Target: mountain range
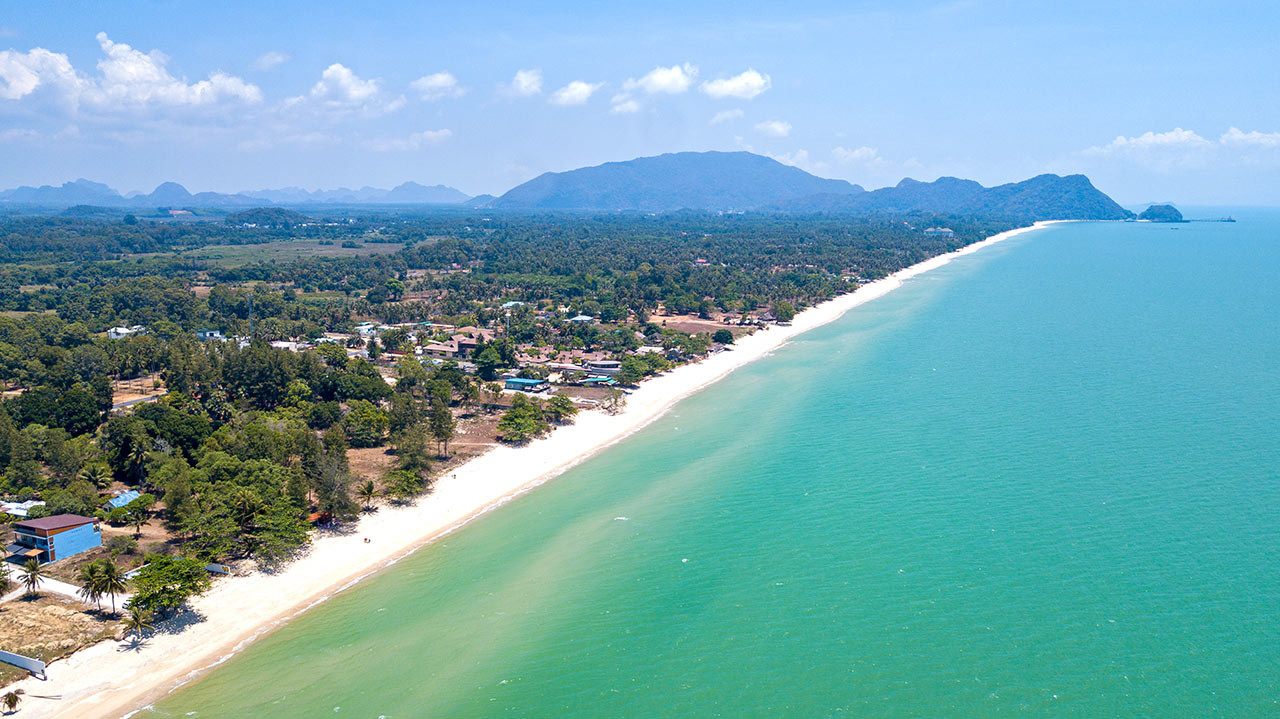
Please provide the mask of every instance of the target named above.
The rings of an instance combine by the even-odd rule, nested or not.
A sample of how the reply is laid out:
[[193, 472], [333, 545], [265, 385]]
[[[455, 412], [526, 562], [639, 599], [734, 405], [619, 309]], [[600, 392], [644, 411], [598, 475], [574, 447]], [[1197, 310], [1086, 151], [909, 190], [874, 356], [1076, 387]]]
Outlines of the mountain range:
[[933, 182], [922, 182], [908, 178], [893, 186], [855, 195], [839, 194], [822, 194], [776, 203], [769, 208], [787, 212], [809, 213], [818, 212], [856, 214], [925, 212], [1026, 217], [1034, 220], [1061, 219], [1122, 220], [1135, 216], [1099, 190], [1083, 175], [1067, 175], [1043, 174], [1021, 182], [985, 187], [977, 182], [944, 176]]
[[682, 210], [852, 214], [856, 215], [919, 212], [994, 215], [1034, 219], [1130, 219], [1133, 215], [1100, 191], [1084, 175], [1041, 175], [1024, 181], [985, 188], [976, 181], [945, 177], [929, 183], [906, 178], [895, 186], [871, 191], [843, 180], [822, 178], [767, 157], [745, 152], [680, 152], [539, 175], [497, 197], [486, 195], [471, 197], [445, 185], [425, 186], [410, 181], [389, 190], [370, 188], [308, 191], [297, 187], [226, 194], [205, 192], [193, 194], [177, 183], [165, 182], [150, 193], [123, 196], [106, 185], [81, 179], [55, 187], [23, 187], [0, 192], [0, 203], [53, 207], [82, 205], [116, 207], [207, 207], [246, 208], [264, 205], [353, 204], [427, 204], [519, 210], [658, 211]]
[[210, 192], [191, 193], [183, 185], [173, 182], [163, 182], [153, 192], [123, 195], [105, 184], [79, 179], [59, 186], [23, 187], [0, 191], [0, 203], [18, 204], [45, 207], [67, 207], [81, 205], [116, 207], [254, 207], [266, 204], [457, 204], [468, 200], [469, 196], [451, 187], [442, 185], [426, 186], [413, 182], [406, 182], [390, 190], [370, 187], [354, 190], [345, 188], [311, 191], [295, 187], [272, 190], [247, 191], [233, 194]]

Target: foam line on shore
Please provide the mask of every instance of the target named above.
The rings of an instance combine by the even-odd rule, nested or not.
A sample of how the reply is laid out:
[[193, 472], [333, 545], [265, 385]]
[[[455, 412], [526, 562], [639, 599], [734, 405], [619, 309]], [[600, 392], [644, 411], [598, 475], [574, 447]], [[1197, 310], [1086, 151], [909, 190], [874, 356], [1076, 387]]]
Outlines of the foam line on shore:
[[523, 447], [497, 447], [438, 479], [432, 492], [413, 505], [400, 508], [386, 507], [361, 519], [354, 530], [342, 535], [318, 535], [307, 553], [277, 573], [257, 573], [218, 582], [210, 592], [192, 602], [192, 608], [204, 618], [179, 633], [154, 635], [137, 651], [123, 652], [115, 641], [105, 641], [48, 666], [47, 680], [28, 679], [14, 686], [31, 695], [62, 695], [63, 701], [33, 699], [23, 704], [24, 718], [111, 719], [128, 716], [221, 663], [282, 624], [391, 565], [421, 547], [542, 484], [656, 420], [680, 400], [778, 348], [797, 335], [835, 320], [848, 311], [900, 287], [906, 280], [942, 266], [954, 259], [1051, 223], [1040, 222], [1032, 226], [1004, 232], [945, 255], [936, 256], [799, 313], [789, 326], [772, 326], [738, 340], [734, 348], [647, 381], [628, 397], [626, 409], [614, 417], [597, 412], [580, 413], [577, 421]]

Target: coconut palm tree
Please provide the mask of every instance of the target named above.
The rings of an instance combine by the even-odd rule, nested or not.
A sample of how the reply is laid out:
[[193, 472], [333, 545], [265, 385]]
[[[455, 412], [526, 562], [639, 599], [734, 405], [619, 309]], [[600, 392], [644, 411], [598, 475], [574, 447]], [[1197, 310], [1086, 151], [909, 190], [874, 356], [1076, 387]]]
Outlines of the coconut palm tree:
[[99, 561], [98, 580], [98, 587], [99, 595], [105, 595], [110, 596], [112, 605], [112, 614], [116, 614], [116, 596], [128, 590], [128, 580], [124, 573], [114, 561], [104, 559]]
[[85, 467], [81, 473], [81, 478], [100, 488], [108, 485], [110, 477], [105, 466], [98, 464], [92, 464]]
[[144, 477], [145, 479], [146, 461], [149, 456], [149, 450], [141, 442], [135, 441], [132, 445], [128, 455], [129, 471], [133, 476], [133, 481], [141, 487]]
[[262, 504], [257, 494], [250, 489], [242, 487], [232, 493], [229, 500], [229, 506], [236, 522], [242, 531], [247, 531], [252, 525], [262, 510]]
[[128, 519], [129, 523], [135, 530], [135, 538], [141, 538], [142, 530], [149, 520], [149, 511], [136, 503], [132, 503], [128, 511]]
[[0, 563], [0, 595], [8, 592], [12, 585], [12, 578], [8, 563]]
[[21, 690], [14, 690], [6, 693], [0, 698], [0, 702], [3, 706], [6, 714], [11, 714], [16, 711], [21, 701]]
[[144, 632], [153, 631], [155, 626], [152, 623], [152, 613], [145, 609], [135, 606], [131, 606], [129, 616], [125, 617], [122, 623], [124, 630], [124, 636], [131, 634], [135, 634], [138, 640], [141, 640]]
[[366, 511], [371, 510], [376, 499], [378, 494], [373, 480], [366, 480], [358, 489], [357, 493], [362, 505]]
[[35, 596], [40, 583], [45, 579], [45, 574], [43, 568], [37, 559], [33, 557], [27, 560], [24, 564], [22, 570], [23, 571], [22, 582], [26, 589], [27, 596]]
[[80, 566], [77, 578], [79, 586], [78, 594], [84, 598], [86, 602], [92, 602], [96, 604], [99, 612], [101, 611], [101, 600], [102, 594], [100, 590], [101, 585], [100, 574], [100, 565], [98, 561], [93, 561]]

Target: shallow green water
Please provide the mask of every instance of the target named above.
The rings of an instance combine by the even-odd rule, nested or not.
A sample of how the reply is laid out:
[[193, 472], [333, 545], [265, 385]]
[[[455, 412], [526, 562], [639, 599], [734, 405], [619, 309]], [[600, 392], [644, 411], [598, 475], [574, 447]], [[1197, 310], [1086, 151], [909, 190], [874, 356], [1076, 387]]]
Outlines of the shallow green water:
[[1277, 716], [1280, 707], [1280, 215], [1255, 214], [1233, 225], [1086, 224], [1049, 228], [963, 258], [804, 337], [684, 403], [643, 432], [306, 615], [159, 704], [154, 715], [205, 717], [700, 717]]

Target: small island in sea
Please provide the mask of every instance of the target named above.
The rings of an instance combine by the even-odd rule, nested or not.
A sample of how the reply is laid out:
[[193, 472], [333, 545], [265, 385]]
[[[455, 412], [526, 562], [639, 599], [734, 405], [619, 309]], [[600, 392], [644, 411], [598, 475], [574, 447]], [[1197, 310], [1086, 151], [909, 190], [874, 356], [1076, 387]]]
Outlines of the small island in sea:
[[1176, 223], [1185, 222], [1184, 217], [1178, 209], [1170, 204], [1153, 204], [1137, 216], [1139, 221], [1144, 221], [1155, 222]]

